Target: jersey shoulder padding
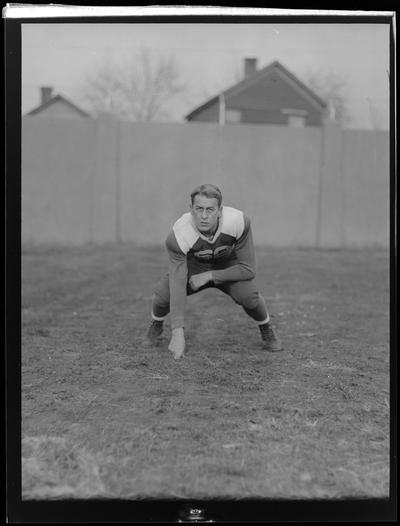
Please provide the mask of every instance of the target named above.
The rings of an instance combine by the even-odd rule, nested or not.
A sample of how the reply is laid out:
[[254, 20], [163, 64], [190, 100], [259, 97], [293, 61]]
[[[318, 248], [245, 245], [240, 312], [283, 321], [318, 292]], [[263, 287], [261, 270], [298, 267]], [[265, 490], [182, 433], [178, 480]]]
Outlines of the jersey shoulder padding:
[[[187, 254], [196, 242], [201, 236], [193, 224], [191, 214], [190, 212], [182, 215], [173, 225], [173, 230], [178, 246], [184, 254]], [[226, 206], [223, 206], [221, 224], [215, 239], [221, 234], [226, 234], [236, 239], [238, 239], [243, 234], [245, 227], [245, 220], [243, 212], [234, 208]]]
[[192, 224], [191, 217], [191, 213], [185, 213], [174, 223], [173, 227], [173, 231], [177, 242], [179, 247], [185, 255], [190, 250], [197, 240], [199, 236]]
[[237, 239], [243, 234], [245, 226], [245, 221], [243, 212], [231, 207], [225, 206], [223, 207], [222, 220], [221, 233], [227, 234]]

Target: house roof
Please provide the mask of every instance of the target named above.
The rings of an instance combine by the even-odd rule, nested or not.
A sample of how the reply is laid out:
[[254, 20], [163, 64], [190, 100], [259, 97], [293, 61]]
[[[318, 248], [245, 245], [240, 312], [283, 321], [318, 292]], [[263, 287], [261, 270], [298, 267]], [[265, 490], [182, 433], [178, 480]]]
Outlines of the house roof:
[[187, 114], [185, 118], [189, 120], [197, 114], [217, 102], [222, 93], [226, 99], [227, 98], [247, 89], [255, 84], [261, 79], [267, 76], [274, 70], [293, 87], [300, 95], [308, 100], [318, 110], [323, 111], [327, 106], [326, 102], [324, 101], [286, 68], [278, 61], [275, 61], [265, 67], [219, 94], [213, 97]]
[[41, 104], [26, 114], [27, 115], [35, 115], [40, 113], [44, 110], [52, 105], [57, 102], [62, 102], [68, 105], [72, 109], [77, 112], [84, 117], [91, 117], [88, 113], [81, 109], [75, 104], [70, 101], [65, 97], [61, 95], [56, 95], [47, 101]]

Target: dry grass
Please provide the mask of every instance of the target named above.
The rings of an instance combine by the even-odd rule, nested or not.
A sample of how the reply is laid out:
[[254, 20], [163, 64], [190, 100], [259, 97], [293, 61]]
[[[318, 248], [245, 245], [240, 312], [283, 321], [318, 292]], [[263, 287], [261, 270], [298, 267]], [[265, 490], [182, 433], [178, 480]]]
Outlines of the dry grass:
[[162, 249], [147, 249], [124, 245], [99, 248], [34, 250], [23, 253], [23, 421], [23, 498], [42, 498], [103, 496], [124, 498], [159, 497], [269, 497], [300, 498], [387, 497], [389, 489], [389, 448], [388, 253], [373, 251], [334, 252], [267, 249], [258, 249], [258, 282], [267, 299], [273, 321], [286, 347], [283, 353], [268, 354], [261, 350], [256, 327], [229, 298], [217, 291], [205, 291], [188, 299], [187, 328], [188, 353], [184, 360], [174, 361], [167, 350], [168, 328], [161, 346], [146, 349], [143, 338], [149, 319], [150, 299], [154, 282], [165, 270], [167, 262]]

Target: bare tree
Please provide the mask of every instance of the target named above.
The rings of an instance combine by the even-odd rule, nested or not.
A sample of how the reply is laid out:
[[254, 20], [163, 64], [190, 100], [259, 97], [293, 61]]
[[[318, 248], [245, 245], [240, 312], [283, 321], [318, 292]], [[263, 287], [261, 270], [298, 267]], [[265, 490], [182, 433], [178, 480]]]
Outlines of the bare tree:
[[142, 48], [138, 54], [120, 63], [104, 63], [88, 74], [83, 89], [83, 98], [94, 113], [109, 112], [120, 118], [127, 118], [139, 121], [153, 121], [166, 117], [166, 104], [175, 96], [183, 91], [184, 86], [180, 81], [179, 74], [175, 60], [172, 56], [165, 56], [154, 57], [147, 48]]
[[308, 70], [305, 76], [305, 81], [308, 87], [323, 99], [328, 105], [328, 110], [330, 118], [337, 121], [342, 125], [348, 124], [350, 117], [346, 91], [347, 87], [345, 77], [331, 71], [317, 70]]

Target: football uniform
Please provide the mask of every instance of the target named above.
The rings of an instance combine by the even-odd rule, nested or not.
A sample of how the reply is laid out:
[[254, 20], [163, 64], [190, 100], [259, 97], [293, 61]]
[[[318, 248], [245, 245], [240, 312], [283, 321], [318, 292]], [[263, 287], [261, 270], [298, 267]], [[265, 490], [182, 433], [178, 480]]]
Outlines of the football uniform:
[[157, 284], [153, 299], [153, 319], [162, 320], [170, 311], [172, 328], [184, 326], [184, 313], [186, 296], [194, 293], [189, 284], [189, 280], [192, 275], [210, 271], [213, 279], [199, 290], [210, 287], [216, 287], [231, 296], [235, 302], [241, 305], [249, 315], [259, 323], [265, 323], [269, 318], [263, 297], [259, 294], [255, 284], [255, 259], [250, 219], [241, 211], [231, 207], [223, 206], [217, 229], [212, 238], [203, 235], [196, 227], [193, 221], [191, 213], [185, 213], [176, 221], [166, 240], [166, 246], [169, 258], [169, 273]]

